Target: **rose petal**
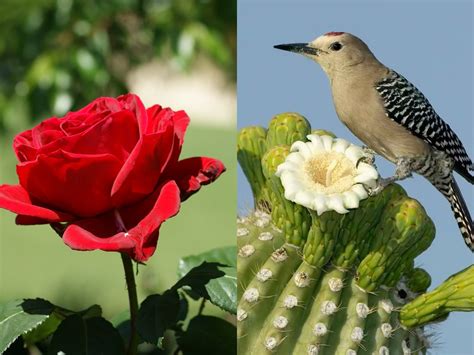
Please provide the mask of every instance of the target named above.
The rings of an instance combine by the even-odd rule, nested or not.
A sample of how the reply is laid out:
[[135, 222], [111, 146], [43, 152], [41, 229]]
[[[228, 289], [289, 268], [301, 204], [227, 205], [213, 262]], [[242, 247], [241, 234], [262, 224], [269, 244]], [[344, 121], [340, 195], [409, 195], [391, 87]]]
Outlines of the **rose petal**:
[[174, 112], [168, 108], [163, 109], [160, 105], [155, 105], [147, 109], [148, 121], [147, 133], [155, 133], [159, 132], [163, 130], [163, 123], [167, 121], [172, 118], [175, 131], [175, 133], [178, 137], [180, 141], [180, 145], [182, 145], [184, 140], [185, 133], [189, 124], [190, 120], [188, 116], [185, 111], [178, 111]]
[[128, 94], [117, 97], [117, 101], [121, 104], [121, 108], [129, 110], [133, 113], [136, 118], [138, 125], [140, 134], [142, 135], [146, 133], [148, 119], [147, 112], [141, 100], [137, 95], [131, 94]]
[[113, 203], [115, 207], [123, 206], [137, 201], [153, 192], [158, 182], [160, 176], [170, 162], [173, 152], [178, 144], [178, 140], [174, 133], [173, 125], [168, 125], [165, 132], [158, 133], [142, 136], [123, 166], [121, 168], [115, 180], [111, 191]]
[[165, 177], [176, 181], [181, 191], [181, 200], [183, 201], [199, 190], [201, 186], [209, 184], [217, 179], [226, 169], [222, 162], [216, 159], [205, 157], [194, 157], [182, 160], [175, 164], [173, 168], [166, 172]]
[[14, 150], [19, 162], [23, 162], [36, 159], [37, 151], [45, 145], [65, 136], [64, 132], [60, 128], [61, 120], [55, 117], [53, 117], [42, 122], [32, 129], [19, 134], [14, 138], [13, 145]]
[[101, 218], [85, 220], [69, 225], [66, 229], [63, 235], [63, 240], [66, 245], [75, 250], [97, 250], [97, 249], [105, 251], [129, 252], [134, 249], [136, 243], [133, 239], [126, 236], [124, 232], [118, 232], [112, 229], [115, 225], [114, 224], [113, 214], [111, 213]]
[[175, 182], [169, 181], [161, 187], [147, 199], [133, 206], [118, 211], [128, 231], [117, 231], [121, 228], [117, 225], [117, 219], [113, 212], [99, 217], [74, 222], [65, 231], [63, 237], [64, 242], [73, 249], [80, 250], [99, 250], [125, 252], [138, 262], [143, 262], [149, 259], [155, 251], [159, 233], [159, 228], [164, 221], [178, 213], [180, 205], [179, 189]]
[[111, 154], [117, 157], [119, 161], [124, 162], [127, 158], [135, 146], [138, 140], [138, 127], [134, 115], [129, 111], [121, 111], [113, 113], [85, 129], [82, 130], [76, 134], [62, 137], [36, 150], [35, 154], [29, 154], [30, 161], [35, 159], [40, 154], [49, 154], [58, 150], [62, 150], [70, 153], [83, 154]]
[[110, 97], [100, 97], [89, 104], [80, 110], [67, 113], [61, 120], [61, 124], [60, 127], [67, 136], [78, 134], [90, 128], [90, 127], [103, 119], [113, 113], [121, 111], [121, 106], [117, 99]]
[[65, 222], [74, 220], [74, 217], [66, 213], [56, 211], [52, 209], [36, 205], [33, 204], [30, 197], [25, 189], [19, 185], [0, 185], [0, 208], [7, 209], [24, 217], [26, 222], [26, 216], [34, 218], [34, 223], [22, 223], [22, 219], [18, 215], [17, 224], [45, 224], [55, 222]]
[[[56, 141], [54, 145], [48, 147], [50, 151], [61, 149], [68, 152], [80, 154], [105, 154], [109, 153], [117, 157], [120, 161], [124, 162], [134, 148], [139, 138], [138, 129], [135, 117], [130, 111], [120, 111], [110, 115], [79, 134]], [[44, 149], [39, 151], [44, 154]]]
[[65, 152], [60, 150], [46, 156], [41, 154], [35, 161], [17, 165], [17, 171], [21, 186], [27, 191], [31, 197], [54, 208], [71, 214], [75, 216], [84, 217], [95, 216], [113, 208], [110, 193], [115, 177], [120, 169], [121, 163], [113, 156], [109, 154], [91, 155], [84, 155]]

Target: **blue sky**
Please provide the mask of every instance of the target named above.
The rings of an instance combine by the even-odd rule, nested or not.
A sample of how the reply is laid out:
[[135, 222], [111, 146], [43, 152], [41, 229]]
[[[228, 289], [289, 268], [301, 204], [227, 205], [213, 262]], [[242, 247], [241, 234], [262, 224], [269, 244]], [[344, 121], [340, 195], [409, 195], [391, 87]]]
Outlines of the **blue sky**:
[[[324, 73], [317, 64], [301, 56], [273, 49], [275, 44], [311, 41], [318, 36], [329, 31], [343, 31], [355, 34], [366, 42], [380, 61], [403, 75], [420, 89], [430, 101], [438, 113], [459, 136], [470, 156], [474, 159], [473, 92], [473, 5], [471, 1], [352, 1], [238, 0], [238, 128], [256, 124], [266, 126], [274, 114], [295, 110], [307, 117], [315, 128], [332, 130], [337, 136], [360, 143], [338, 119], [333, 108], [328, 81]], [[447, 201], [425, 180], [418, 176], [401, 183], [410, 195], [420, 201], [436, 224], [437, 236], [430, 249], [417, 259], [417, 264], [425, 268], [431, 273], [435, 286], [454, 273], [473, 263], [474, 259], [464, 244]], [[435, 327], [435, 347], [430, 354], [474, 354], [474, 316], [467, 313], [454, 313], [444, 323]], [[252, 205], [251, 193], [243, 175], [239, 170], [239, 211], [244, 211]], [[458, 182], [470, 209], [474, 215], [474, 188], [459, 177]], [[383, 177], [392, 175], [395, 166], [378, 157], [377, 164]]]

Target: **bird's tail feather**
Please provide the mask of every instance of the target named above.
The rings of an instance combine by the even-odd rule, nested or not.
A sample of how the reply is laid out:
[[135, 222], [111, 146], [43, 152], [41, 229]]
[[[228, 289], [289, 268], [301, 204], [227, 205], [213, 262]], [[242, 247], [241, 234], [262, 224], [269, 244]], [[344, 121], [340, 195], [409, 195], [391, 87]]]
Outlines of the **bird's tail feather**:
[[472, 165], [467, 168], [467, 170], [464, 166], [460, 166], [455, 164], [455, 168], [454, 166], [455, 171], [461, 175], [464, 178], [471, 184], [474, 184], [474, 175], [470, 172], [473, 171], [474, 171], [474, 166]]
[[450, 203], [459, 228], [466, 244], [470, 249], [470, 250], [474, 252], [474, 228], [471, 216], [467, 207], [466, 203], [456, 182], [453, 177], [446, 195]]

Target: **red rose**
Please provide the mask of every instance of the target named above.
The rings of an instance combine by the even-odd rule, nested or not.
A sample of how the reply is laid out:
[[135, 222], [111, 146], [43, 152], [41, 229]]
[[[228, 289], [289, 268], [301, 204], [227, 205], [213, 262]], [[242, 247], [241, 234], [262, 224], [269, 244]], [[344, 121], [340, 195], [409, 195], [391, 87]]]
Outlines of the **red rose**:
[[100, 250], [125, 252], [137, 261], [145, 261], [155, 252], [160, 224], [178, 213], [181, 202], [204, 185], [214, 181], [225, 169], [220, 161], [210, 158], [200, 157], [178, 160], [189, 119], [184, 111], [175, 111], [156, 105], [146, 110], [138, 96], [129, 94], [115, 98], [106, 97], [97, 99], [79, 111], [67, 113], [63, 118], [49, 118], [30, 130], [24, 132], [15, 137], [13, 146], [19, 162], [17, 166], [19, 185], [0, 185], [0, 207], [18, 214], [16, 224], [41, 224], [67, 222], [63, 235], [64, 242], [74, 250]]

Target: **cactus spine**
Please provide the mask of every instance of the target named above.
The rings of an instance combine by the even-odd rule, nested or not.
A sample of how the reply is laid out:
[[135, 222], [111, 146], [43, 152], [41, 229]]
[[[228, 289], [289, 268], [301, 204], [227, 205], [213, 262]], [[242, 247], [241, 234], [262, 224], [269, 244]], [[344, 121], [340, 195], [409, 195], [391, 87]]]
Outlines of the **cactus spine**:
[[473, 309], [473, 267], [450, 278], [446, 284], [428, 294], [423, 294], [430, 285], [432, 279], [425, 270], [413, 267], [415, 258], [430, 246], [435, 234], [434, 224], [417, 201], [409, 198], [399, 185], [391, 185], [376, 196], [360, 201], [358, 207], [344, 214], [328, 211], [320, 214], [285, 198], [285, 190], [277, 174], [278, 166], [283, 163], [290, 152], [291, 145], [296, 141], [306, 141], [306, 134], [317, 134], [332, 139], [333, 134], [324, 130], [312, 130], [307, 120], [296, 113], [277, 114], [271, 121], [268, 130], [261, 127], [247, 127], [240, 132], [238, 150], [239, 161], [252, 187], [257, 207], [255, 213], [238, 221], [238, 242], [239, 252], [238, 267], [239, 289], [238, 324], [239, 354], [425, 354], [428, 344], [423, 332], [423, 325], [453, 310]]

